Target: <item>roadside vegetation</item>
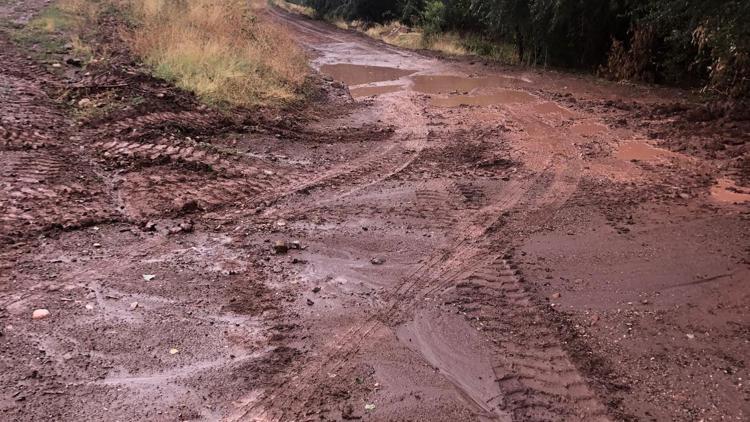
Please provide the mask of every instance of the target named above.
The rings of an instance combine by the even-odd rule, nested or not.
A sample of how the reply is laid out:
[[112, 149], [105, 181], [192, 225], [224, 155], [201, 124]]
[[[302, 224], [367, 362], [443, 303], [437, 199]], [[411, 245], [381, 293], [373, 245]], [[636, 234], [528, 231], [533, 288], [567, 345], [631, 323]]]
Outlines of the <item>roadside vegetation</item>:
[[[301, 100], [304, 96], [309, 68], [304, 53], [283, 29], [266, 22], [262, 18], [264, 3], [260, 0], [250, 2], [243, 0], [60, 0], [54, 3], [28, 25], [16, 32], [16, 39], [28, 45], [42, 45], [41, 51], [72, 50], [75, 55], [90, 60], [103, 60], [107, 53], [101, 49], [100, 37], [113, 34], [96, 34], [101, 20], [114, 18], [121, 23], [118, 35], [136, 56], [152, 70], [153, 74], [197, 95], [209, 104], [247, 107], [261, 105], [283, 105]], [[93, 49], [100, 50], [94, 55]]]
[[134, 51], [152, 68], [157, 76], [174, 82], [178, 86], [191, 91], [211, 102], [225, 102], [242, 106], [293, 101], [298, 99], [308, 72], [306, 57], [292, 39], [280, 28], [264, 22], [246, 0], [192, 0], [187, 2], [174, 0], [131, 0], [129, 5], [135, 22], [134, 28], [128, 35]]
[[317, 17], [352, 22], [358, 28], [388, 42], [407, 47], [443, 49], [459, 54], [466, 52], [513, 63], [586, 69], [617, 80], [631, 80], [702, 88], [706, 92], [722, 97], [749, 97], [750, 86], [750, 1], [739, 0], [533, 0], [294, 0], [299, 4], [312, 8]]

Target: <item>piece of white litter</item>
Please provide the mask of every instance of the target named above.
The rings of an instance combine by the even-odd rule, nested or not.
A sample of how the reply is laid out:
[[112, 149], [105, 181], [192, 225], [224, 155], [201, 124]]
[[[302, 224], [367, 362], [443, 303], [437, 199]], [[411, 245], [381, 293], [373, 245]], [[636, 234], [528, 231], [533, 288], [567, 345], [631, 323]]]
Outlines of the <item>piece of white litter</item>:
[[148, 282], [149, 281], [153, 280], [156, 276], [157, 275], [148, 274], [144, 274], [143, 277], [144, 280]]

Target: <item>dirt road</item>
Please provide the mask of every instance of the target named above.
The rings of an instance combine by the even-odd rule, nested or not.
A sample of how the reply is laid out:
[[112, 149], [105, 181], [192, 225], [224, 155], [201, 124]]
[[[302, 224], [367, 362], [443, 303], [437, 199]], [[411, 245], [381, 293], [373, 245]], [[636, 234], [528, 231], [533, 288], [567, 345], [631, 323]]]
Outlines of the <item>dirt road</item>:
[[[730, 134], [743, 129], [743, 120], [718, 133], [708, 124], [684, 120], [686, 95], [680, 91], [609, 83], [585, 76], [443, 59], [390, 47], [355, 34], [273, 10], [268, 17], [288, 27], [310, 52], [313, 67], [321, 72], [320, 95], [309, 108], [272, 115], [215, 113], [127, 60], [84, 72], [35, 63], [5, 35], [0, 35], [0, 196], [0, 415], [7, 420], [407, 420], [442, 421], [747, 420], [750, 414], [747, 360], [750, 337], [750, 188], [747, 140]], [[142, 99], [100, 118], [80, 120], [70, 106], [114, 87], [117, 97]], [[2, 7], [6, 19], [19, 20], [34, 10]], [[704, 143], [718, 139], [723, 146], [705, 154]], [[33, 310], [49, 309], [45, 319], [32, 320]]]

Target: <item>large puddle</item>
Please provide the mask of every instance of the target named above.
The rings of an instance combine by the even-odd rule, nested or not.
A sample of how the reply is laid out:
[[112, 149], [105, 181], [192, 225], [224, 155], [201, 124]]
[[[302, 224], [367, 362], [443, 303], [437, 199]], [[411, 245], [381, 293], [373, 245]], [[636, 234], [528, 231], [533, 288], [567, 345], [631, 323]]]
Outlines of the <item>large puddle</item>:
[[571, 111], [553, 102], [548, 102], [539, 103], [533, 107], [534, 111], [540, 114], [556, 114], [560, 115], [564, 117], [573, 117], [575, 114]]
[[599, 123], [593, 122], [583, 122], [571, 127], [571, 130], [574, 134], [586, 137], [593, 136], [608, 130], [607, 126]]
[[429, 94], [446, 94], [458, 92], [462, 93], [482, 88], [496, 88], [511, 87], [510, 81], [515, 79], [500, 76], [486, 77], [471, 77], [448, 75], [416, 75], [411, 78], [414, 82], [413, 89], [416, 91]]
[[[512, 89], [518, 82], [517, 78], [496, 75], [479, 77], [448, 75], [412, 75], [418, 71], [391, 67], [339, 63], [322, 65], [319, 71], [349, 86], [353, 98], [367, 97], [396, 92], [407, 89], [426, 94], [438, 95], [430, 100], [433, 105], [442, 107], [475, 106], [486, 106], [498, 104], [522, 104], [539, 102], [536, 97], [522, 90]], [[381, 85], [380, 82], [397, 81], [407, 76], [413, 82], [407, 87], [403, 85]], [[555, 108], [550, 104], [541, 111], [566, 114], [567, 110], [560, 108]]]
[[370, 86], [350, 88], [350, 92], [353, 98], [358, 98], [367, 97], [372, 96], [401, 91], [405, 88], [400, 85], [385, 85], [381, 86]]
[[647, 142], [642, 140], [635, 140], [631, 141], [627, 141], [621, 144], [615, 154], [616, 157], [622, 160], [629, 161], [636, 161], [651, 162], [666, 161], [673, 158], [680, 159], [689, 159], [689, 158], [681, 154], [653, 146]]
[[467, 95], [460, 95], [443, 98], [437, 97], [433, 97], [430, 102], [434, 105], [444, 107], [455, 107], [463, 105], [476, 106], [485, 106], [499, 104], [521, 104], [530, 103], [537, 100], [534, 96], [523, 91], [511, 90], [502, 90], [489, 94]]
[[745, 188], [737, 186], [732, 180], [724, 178], [716, 180], [718, 181], [711, 189], [711, 195], [713, 199], [719, 202], [730, 203], [741, 203], [750, 202], [750, 188]]
[[397, 80], [403, 77], [414, 73], [416, 71], [387, 67], [346, 64], [340, 63], [338, 64], [330, 64], [321, 66], [320, 71], [329, 76], [350, 86], [361, 85], [376, 82], [389, 81]]

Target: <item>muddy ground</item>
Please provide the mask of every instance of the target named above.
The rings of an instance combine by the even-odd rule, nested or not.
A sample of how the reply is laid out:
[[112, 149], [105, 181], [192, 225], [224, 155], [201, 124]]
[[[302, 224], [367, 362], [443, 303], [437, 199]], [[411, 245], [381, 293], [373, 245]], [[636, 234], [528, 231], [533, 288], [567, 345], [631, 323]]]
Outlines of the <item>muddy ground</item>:
[[[696, 104], [690, 93], [662, 88], [609, 83], [585, 76], [448, 59], [398, 49], [278, 11], [268, 12], [309, 50], [319, 93], [304, 108], [219, 112], [146, 73], [116, 38], [102, 36], [113, 59], [81, 68], [68, 51], [18, 44], [11, 35], [47, 2], [0, 1], [4, 30], [0, 35], [0, 417], [4, 420], [456, 420], [543, 421], [571, 420], [742, 421], [750, 417], [747, 358], [750, 344], [750, 181], [748, 116], [735, 106]], [[32, 319], [33, 310], [48, 309], [47, 318]]]

